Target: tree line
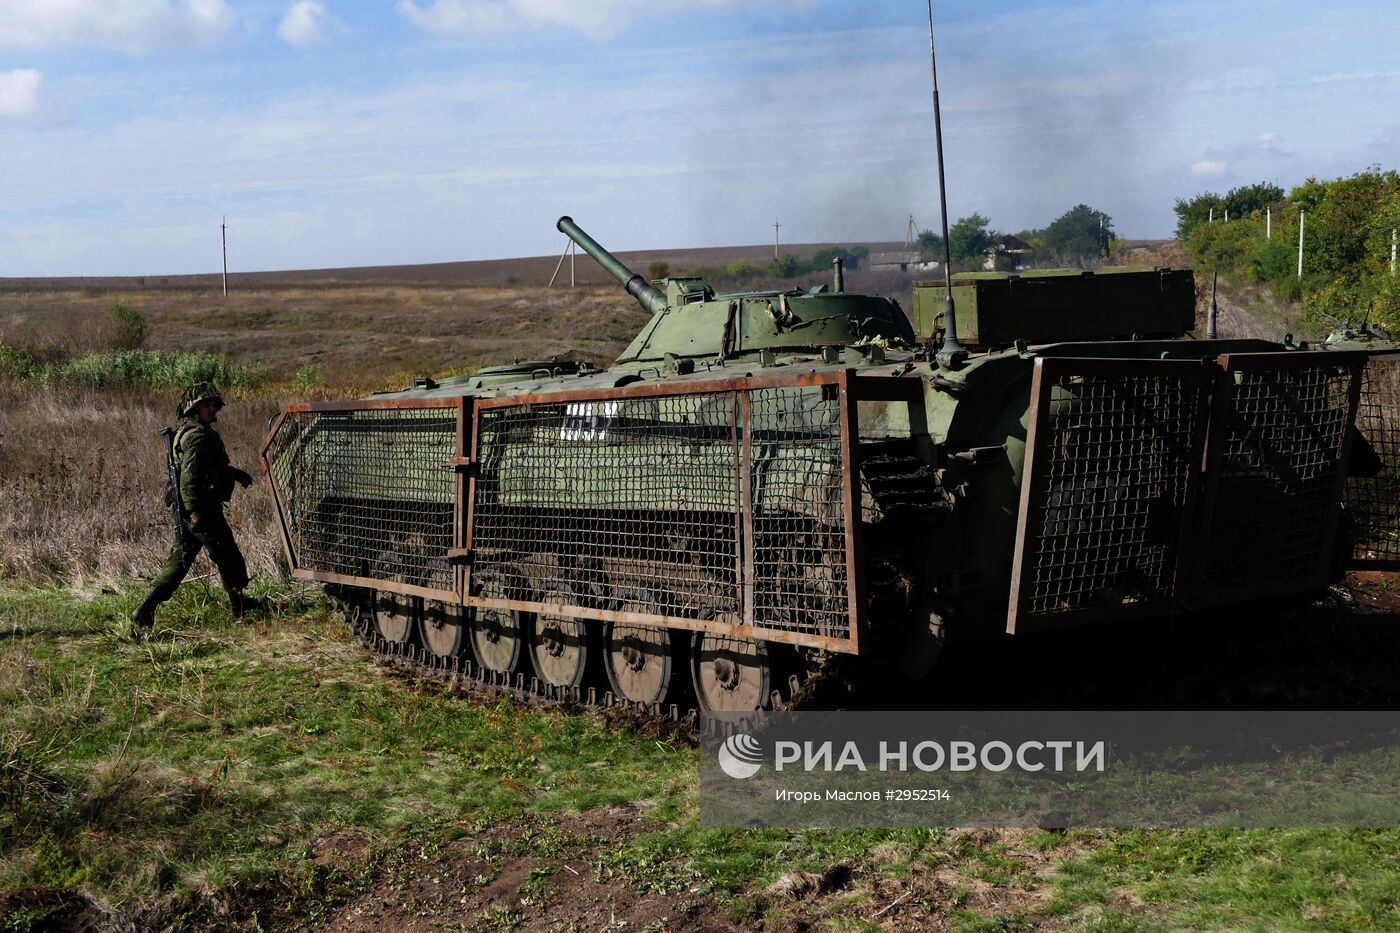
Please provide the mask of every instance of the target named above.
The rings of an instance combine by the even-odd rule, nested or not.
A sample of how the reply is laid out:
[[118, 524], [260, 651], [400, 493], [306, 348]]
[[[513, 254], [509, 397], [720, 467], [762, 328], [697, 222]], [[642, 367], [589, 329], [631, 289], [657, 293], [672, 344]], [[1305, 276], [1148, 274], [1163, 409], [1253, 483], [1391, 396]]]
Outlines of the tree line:
[[[1054, 265], [1090, 268], [1111, 254], [1115, 240], [1112, 219], [1107, 213], [1085, 204], [1077, 204], [1043, 228], [1023, 230], [1013, 235], [1031, 247], [1036, 265]], [[956, 220], [948, 229], [948, 253], [954, 263], [981, 262], [990, 250], [994, 249], [1003, 241], [1004, 234], [991, 229], [989, 218], [978, 212]], [[926, 230], [919, 234], [917, 245], [925, 259], [942, 262], [944, 254], [943, 238], [934, 231]]]
[[[1324, 181], [1312, 177], [1288, 191], [1269, 183], [1241, 186], [1222, 194], [1208, 192], [1176, 201], [1177, 231], [1198, 270], [1218, 271], [1268, 285], [1280, 300], [1301, 301], [1305, 319], [1324, 327], [1343, 321], [1377, 323], [1400, 332], [1400, 287], [1392, 261], [1392, 245], [1400, 228], [1400, 174], [1374, 166], [1353, 175]], [[1302, 264], [1299, 270], [1300, 231]]]

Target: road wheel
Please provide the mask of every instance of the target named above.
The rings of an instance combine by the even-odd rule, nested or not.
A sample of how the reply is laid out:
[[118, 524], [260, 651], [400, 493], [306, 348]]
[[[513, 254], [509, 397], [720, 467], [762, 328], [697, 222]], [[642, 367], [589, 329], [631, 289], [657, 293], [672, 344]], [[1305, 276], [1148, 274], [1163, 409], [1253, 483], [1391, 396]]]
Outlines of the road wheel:
[[524, 642], [524, 613], [502, 609], [478, 607], [474, 612], [473, 623], [470, 630], [470, 642], [474, 658], [480, 666], [490, 671], [514, 673], [520, 668]]
[[697, 632], [694, 638], [691, 661], [691, 671], [698, 703], [702, 711], [714, 713], [729, 712], [749, 712], [770, 707], [773, 678], [771, 654], [765, 642]]
[[413, 637], [419, 600], [415, 597], [406, 596], [383, 590], [375, 590], [373, 597], [373, 617], [376, 631], [389, 644], [408, 645]]
[[677, 658], [682, 640], [677, 633], [663, 627], [634, 624], [616, 623], [605, 627], [604, 665], [609, 682], [615, 694], [630, 701], [645, 704], [663, 705], [673, 700], [682, 679], [682, 666]]
[[554, 686], [576, 688], [583, 685], [590, 658], [594, 653], [591, 625], [583, 619], [550, 614], [540, 614], [534, 617], [529, 647], [530, 655], [535, 672], [541, 680]]
[[466, 612], [463, 607], [435, 600], [424, 600], [418, 620], [419, 641], [434, 656], [445, 661], [456, 658], [464, 652], [467, 642], [467, 631]]

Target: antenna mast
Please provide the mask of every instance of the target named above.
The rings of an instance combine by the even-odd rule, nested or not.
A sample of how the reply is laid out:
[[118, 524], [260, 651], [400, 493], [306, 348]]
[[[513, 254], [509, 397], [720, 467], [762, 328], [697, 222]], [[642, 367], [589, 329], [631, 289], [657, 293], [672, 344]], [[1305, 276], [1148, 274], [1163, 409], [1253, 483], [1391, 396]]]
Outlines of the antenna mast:
[[941, 113], [937, 80], [932, 4], [932, 0], [927, 0], [930, 46], [930, 57], [935, 128], [944, 255], [945, 290], [944, 329], [944, 338], [942, 346], [936, 354], [936, 360], [941, 368], [958, 369], [967, 357], [967, 351], [958, 341], [955, 308], [951, 290], [951, 261], [948, 226], [948, 216], [941, 125]]
[[226, 216], [221, 219], [221, 243], [222, 265], [222, 294], [226, 297], [228, 293], [227, 272], [226, 226]]

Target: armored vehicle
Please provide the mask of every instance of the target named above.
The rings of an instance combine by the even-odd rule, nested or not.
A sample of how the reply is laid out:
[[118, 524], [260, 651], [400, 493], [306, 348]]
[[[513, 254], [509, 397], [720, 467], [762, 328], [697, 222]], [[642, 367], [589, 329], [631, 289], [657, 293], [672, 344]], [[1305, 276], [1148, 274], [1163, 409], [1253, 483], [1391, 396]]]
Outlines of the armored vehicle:
[[[1114, 623], [1325, 588], [1353, 558], [1373, 566], [1395, 563], [1396, 436], [1370, 443], [1354, 429], [1365, 375], [1394, 379], [1400, 359], [1360, 350], [1314, 350], [1261, 340], [1194, 340], [1195, 289], [1191, 272], [1153, 268], [959, 276], [951, 284], [963, 348], [936, 354], [949, 305], [939, 283], [915, 283], [912, 318], [892, 299], [846, 292], [839, 260], [829, 287], [719, 295], [696, 277], [644, 281], [565, 216], [557, 227], [595, 258], [652, 316], [609, 369], [555, 361], [527, 362], [346, 402], [293, 404], [274, 421], [263, 448], [293, 575], [324, 583], [384, 646], [555, 696], [579, 696], [592, 685], [632, 704], [663, 710], [689, 693], [702, 711], [746, 711], [779, 703], [807, 672], [833, 656], [853, 655], [924, 676], [947, 638], [1016, 635], [1088, 622]], [[1381, 505], [1370, 543], [1353, 548], [1357, 523], [1343, 516], [1352, 450], [1365, 448], [1366, 493]], [[1395, 395], [1375, 394], [1366, 404], [1395, 406]]]

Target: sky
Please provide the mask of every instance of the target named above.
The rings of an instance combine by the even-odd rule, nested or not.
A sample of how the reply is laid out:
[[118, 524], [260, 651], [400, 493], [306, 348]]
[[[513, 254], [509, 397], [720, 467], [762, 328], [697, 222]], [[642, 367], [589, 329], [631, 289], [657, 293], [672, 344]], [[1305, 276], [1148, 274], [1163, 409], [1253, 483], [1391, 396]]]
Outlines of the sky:
[[[231, 272], [557, 255], [564, 243], [553, 222], [565, 213], [613, 250], [769, 243], [775, 220], [784, 243], [903, 240], [911, 214], [921, 229], [939, 226], [925, 0], [214, 0], [0, 0], [0, 276], [175, 274], [218, 271], [220, 219], [227, 218]], [[1400, 20], [1393, 0], [1318, 3], [1293, 0], [937, 1], [934, 10], [951, 218], [979, 212], [1005, 233], [1043, 226], [1078, 202], [1108, 212], [1121, 236], [1169, 237], [1175, 198], [1261, 181], [1291, 184], [1400, 163]]]

